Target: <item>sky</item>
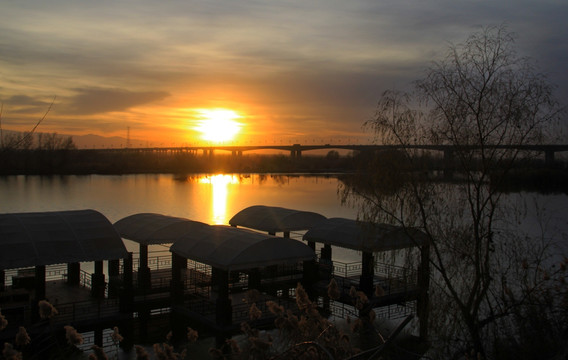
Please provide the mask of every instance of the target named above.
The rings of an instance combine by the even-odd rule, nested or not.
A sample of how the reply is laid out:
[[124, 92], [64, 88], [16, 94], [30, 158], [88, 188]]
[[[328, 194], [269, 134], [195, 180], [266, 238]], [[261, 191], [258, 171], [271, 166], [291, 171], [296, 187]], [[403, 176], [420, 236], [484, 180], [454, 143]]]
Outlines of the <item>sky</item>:
[[444, 55], [450, 44], [458, 44], [483, 27], [504, 25], [516, 35], [516, 47], [519, 55], [531, 57], [557, 88], [557, 96], [561, 102], [568, 98], [568, 25], [568, 0], [244, 0], [106, 0], [88, 1], [66, 0], [2, 0], [0, 4], [0, 93], [2, 129], [28, 131], [50, 109], [37, 131], [71, 135], [129, 136], [151, 146], [200, 145], [205, 141], [197, 129], [206, 109], [226, 109], [239, 115], [240, 134], [226, 143], [238, 145], [275, 143], [367, 143], [372, 135], [362, 124], [372, 118], [378, 98], [387, 89], [407, 89], [413, 81], [422, 78], [427, 67]]

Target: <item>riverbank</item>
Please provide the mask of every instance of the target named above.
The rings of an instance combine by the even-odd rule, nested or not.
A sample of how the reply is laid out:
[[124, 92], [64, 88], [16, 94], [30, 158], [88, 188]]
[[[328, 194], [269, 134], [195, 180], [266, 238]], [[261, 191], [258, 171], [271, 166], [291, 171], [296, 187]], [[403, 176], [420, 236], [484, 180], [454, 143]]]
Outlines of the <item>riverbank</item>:
[[297, 159], [286, 155], [272, 155], [250, 154], [238, 156], [227, 154], [204, 155], [187, 152], [153, 152], [149, 153], [137, 152], [108, 152], [92, 150], [57, 150], [55, 151], [20, 151], [4, 152], [0, 154], [0, 175], [75, 175], [98, 174], [106, 175], [171, 173], [176, 174], [201, 173], [299, 173], [353, 172], [355, 168], [354, 158], [350, 156], [340, 156], [334, 152], [324, 156], [303, 156]]
[[[206, 155], [189, 152], [157, 152], [74, 150], [32, 150], [28, 151], [0, 151], [0, 175], [84, 175], [173, 174], [177, 176], [206, 173], [259, 174], [331, 174], [346, 174], [376, 172], [372, 158], [376, 156], [393, 159], [398, 163], [407, 160], [389, 152], [376, 153], [371, 159], [367, 153], [352, 153], [340, 156], [335, 150], [325, 155], [306, 155], [294, 158], [283, 154], [259, 154], [233, 155], [225, 153]], [[543, 161], [531, 160], [530, 162], [522, 161], [504, 177], [500, 174], [493, 178], [499, 178], [501, 182], [494, 184], [499, 191], [506, 192], [531, 191], [546, 193], [568, 193], [568, 164], [564, 161], [558, 161], [552, 166], [545, 166]], [[443, 181], [448, 181], [447, 177], [443, 176], [445, 164], [442, 158], [430, 156], [422, 156], [411, 165], [402, 167], [407, 171], [434, 172], [438, 173]], [[454, 178], [459, 179], [458, 170]]]

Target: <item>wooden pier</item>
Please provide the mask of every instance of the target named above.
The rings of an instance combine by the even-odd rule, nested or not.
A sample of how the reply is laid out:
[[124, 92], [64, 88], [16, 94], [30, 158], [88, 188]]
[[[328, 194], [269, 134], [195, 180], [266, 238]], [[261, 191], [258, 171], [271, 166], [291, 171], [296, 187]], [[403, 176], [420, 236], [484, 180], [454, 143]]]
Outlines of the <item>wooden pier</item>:
[[[289, 238], [295, 230], [293, 223], [260, 229], [271, 234], [225, 226], [211, 226], [156, 214], [139, 214], [113, 225], [114, 236], [140, 242], [140, 251], [136, 253], [120, 252], [119, 258], [112, 254], [105, 260], [94, 257], [93, 272], [87, 272], [78, 259], [74, 254], [66, 264], [59, 257], [54, 264], [42, 264], [40, 260], [36, 266], [14, 266], [4, 265], [0, 273], [0, 308], [9, 325], [0, 332], [0, 340], [11, 342], [22, 325], [35, 340], [38, 353], [51, 351], [50, 346], [65, 347], [65, 326], [70, 325], [81, 333], [93, 332], [93, 342], [102, 347], [105, 343], [103, 334], [117, 325], [126, 340], [121, 344], [127, 348], [136, 343], [162, 342], [171, 330], [174, 340], [183, 340], [188, 326], [199, 329], [200, 333], [214, 335], [221, 341], [240, 331], [240, 323], [250, 320], [249, 310], [253, 302], [263, 315], [251, 322], [256, 327], [272, 327], [275, 317], [267, 308], [267, 301], [273, 301], [287, 310], [298, 313], [295, 295], [296, 286], [301, 283], [322, 313], [335, 318], [358, 317], [362, 310], [355, 305], [354, 291], [365, 293], [368, 299], [366, 308], [385, 318], [401, 318], [417, 312], [422, 319], [428, 319], [419, 309], [427, 302], [427, 292], [424, 288], [424, 268], [410, 269], [375, 262], [372, 252], [393, 248], [392, 240], [400, 248], [423, 244], [415, 232], [413, 240], [400, 240], [406, 235], [391, 227], [381, 227], [381, 240], [359, 249], [363, 254], [360, 262], [344, 263], [332, 259], [331, 244], [353, 248], [352, 242], [337, 243], [335, 239], [324, 239], [320, 254], [316, 254], [314, 242], [321, 241], [316, 225], [306, 224], [304, 215], [302, 227], [311, 227], [301, 238]], [[48, 318], [43, 318], [38, 303], [45, 299], [58, 311]], [[332, 300], [328, 295], [328, 286], [333, 278], [338, 287], [340, 296]], [[148, 246], [166, 244], [167, 252], [153, 253]], [[290, 215], [290, 211], [272, 211], [277, 216]], [[311, 214], [313, 221], [322, 221], [322, 217]], [[274, 236], [278, 232], [283, 232], [283, 237]]]

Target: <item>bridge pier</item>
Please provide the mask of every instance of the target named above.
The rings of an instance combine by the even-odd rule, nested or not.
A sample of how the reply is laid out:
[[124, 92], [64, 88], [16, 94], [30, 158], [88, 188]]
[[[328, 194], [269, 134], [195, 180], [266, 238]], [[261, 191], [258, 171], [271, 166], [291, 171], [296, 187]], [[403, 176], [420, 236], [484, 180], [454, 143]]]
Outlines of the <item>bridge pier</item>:
[[301, 145], [299, 144], [293, 144], [291, 151], [291, 158], [296, 159], [302, 158], [301, 157]]
[[302, 154], [300, 150], [291, 150], [291, 158], [296, 159], [297, 159], [301, 158], [301, 154]]
[[453, 167], [454, 153], [453, 149], [444, 149], [444, 171], [443, 169], [445, 179], [452, 179], [453, 175]]
[[546, 150], [545, 153], [545, 162], [546, 166], [550, 166], [554, 165], [555, 159], [555, 152], [552, 150]]

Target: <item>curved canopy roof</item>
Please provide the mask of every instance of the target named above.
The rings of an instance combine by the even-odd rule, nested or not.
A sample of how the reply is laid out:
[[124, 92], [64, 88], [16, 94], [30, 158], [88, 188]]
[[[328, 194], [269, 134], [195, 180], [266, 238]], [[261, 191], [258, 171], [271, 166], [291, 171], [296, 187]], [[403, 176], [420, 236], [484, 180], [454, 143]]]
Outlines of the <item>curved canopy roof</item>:
[[305, 233], [303, 237], [304, 240], [322, 243], [356, 250], [372, 252], [384, 251], [419, 246], [426, 242], [426, 235], [422, 232], [416, 229], [399, 227], [386, 224], [376, 224], [341, 218], [329, 218], [318, 223]]
[[171, 246], [170, 251], [185, 258], [194, 260], [220, 269], [229, 271], [255, 268], [285, 263], [294, 263], [304, 260], [311, 260], [315, 258], [315, 252], [302, 242], [288, 238], [282, 238], [263, 234], [249, 230], [217, 225], [186, 234], [180, 238]]
[[309, 229], [313, 224], [327, 218], [317, 213], [269, 206], [256, 205], [244, 209], [239, 212], [230, 219], [229, 224], [233, 226], [241, 226], [257, 230], [260, 230], [272, 233], [305, 230]]
[[185, 233], [194, 231], [203, 227], [210, 227], [207, 224], [182, 218], [152, 213], [139, 213], [124, 218], [115, 222], [114, 226], [119, 233], [123, 238], [137, 242], [144, 245], [151, 245], [172, 243]]
[[44, 265], [90, 261], [111, 260], [127, 257], [127, 251], [119, 235], [107, 218], [99, 212], [91, 210], [0, 214], [0, 270]]

